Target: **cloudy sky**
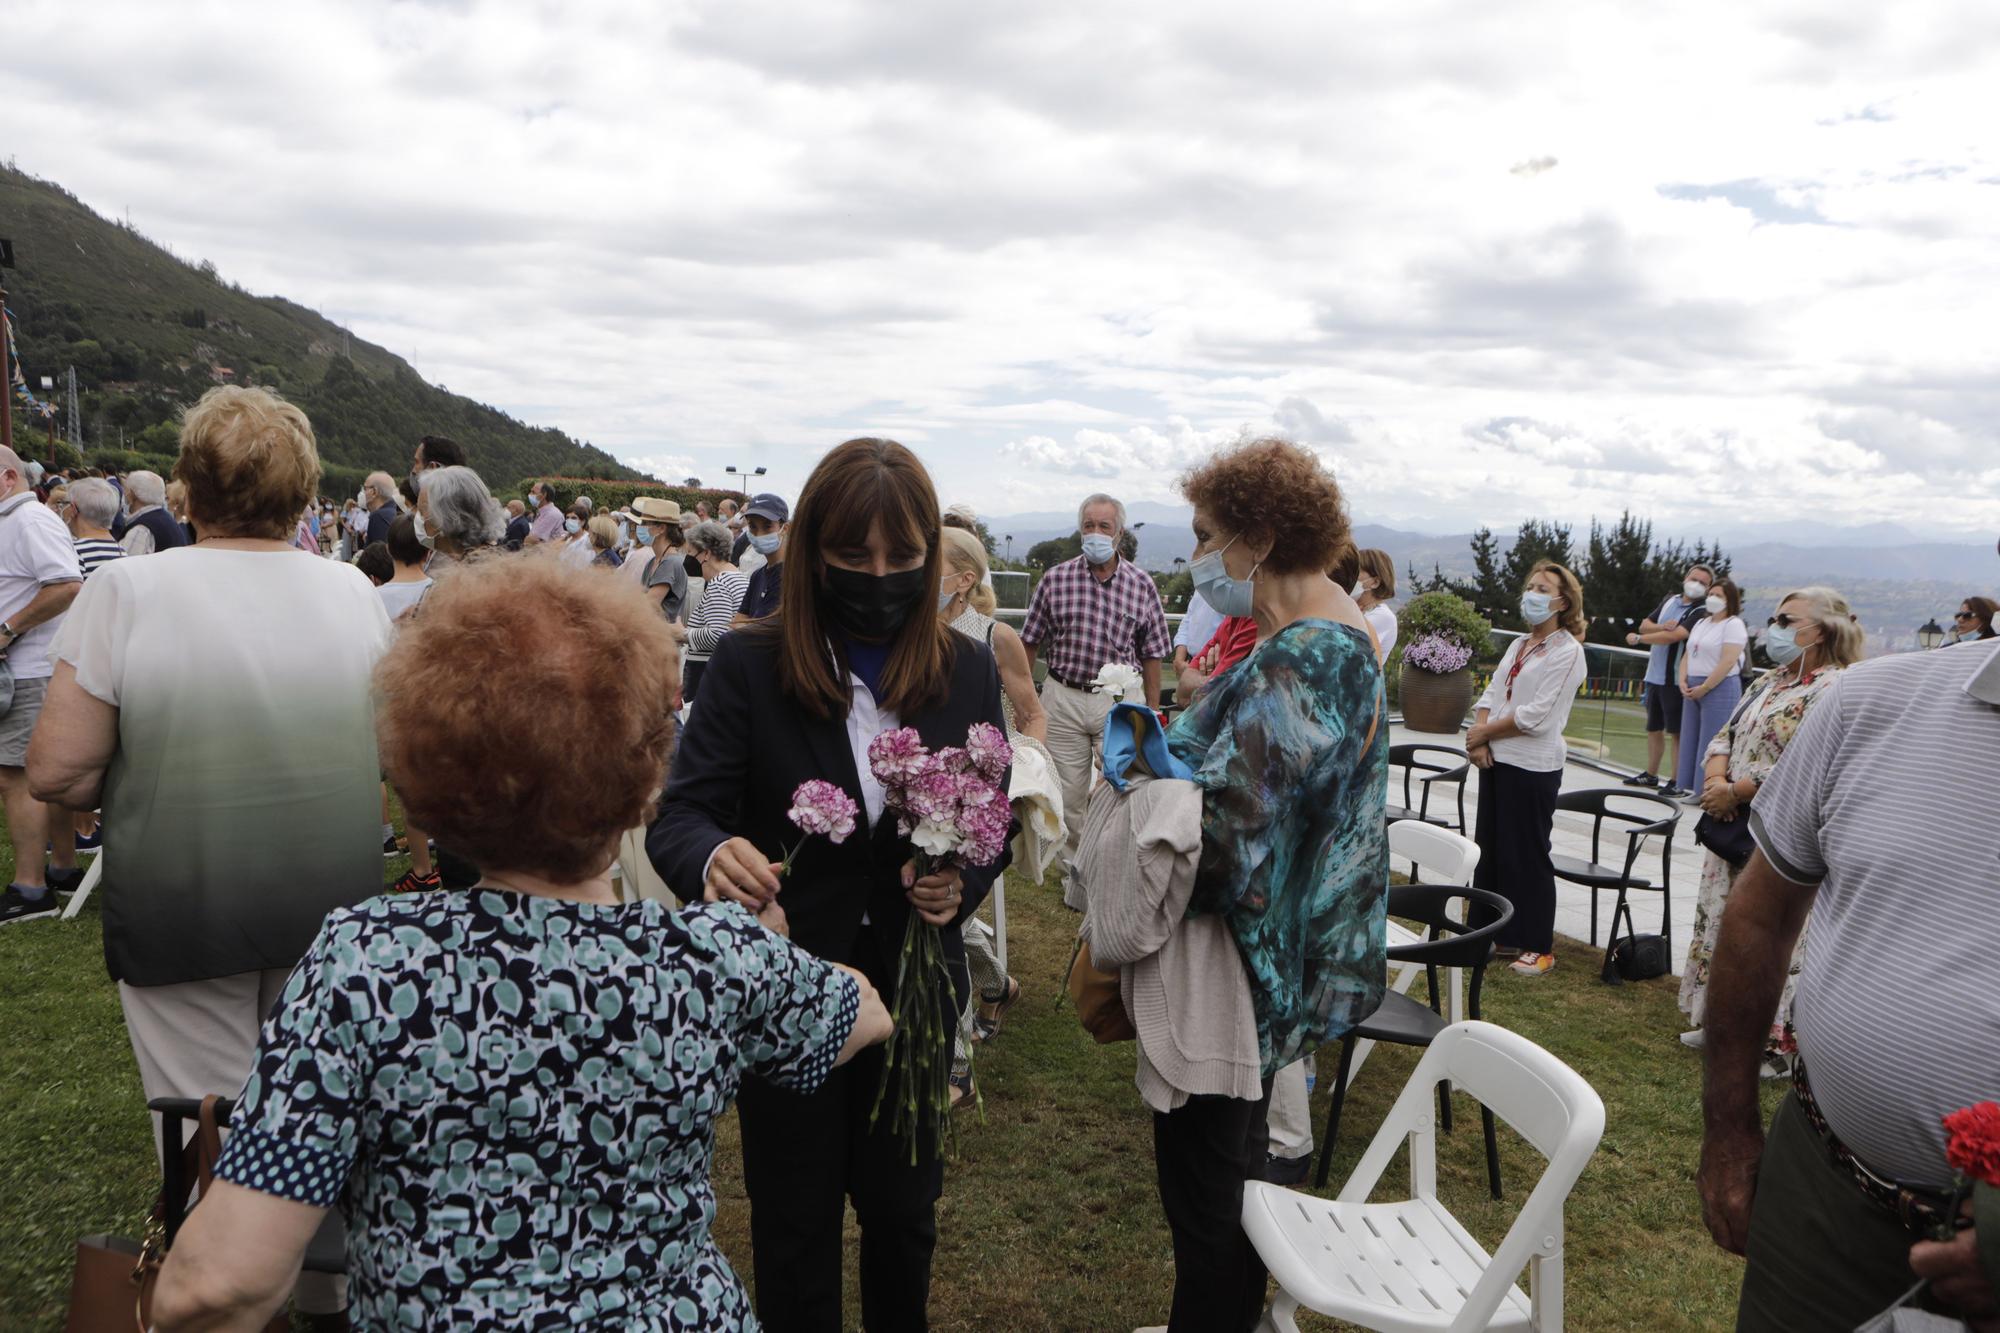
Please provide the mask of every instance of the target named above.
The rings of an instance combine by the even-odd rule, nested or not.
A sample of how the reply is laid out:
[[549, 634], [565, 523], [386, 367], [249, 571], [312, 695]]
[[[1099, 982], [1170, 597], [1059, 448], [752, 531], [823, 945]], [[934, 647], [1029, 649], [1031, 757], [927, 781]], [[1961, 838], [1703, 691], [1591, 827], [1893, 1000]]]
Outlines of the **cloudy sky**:
[[249, 287], [299, 298], [412, 359], [427, 377], [676, 477], [762, 463], [792, 493], [819, 450], [853, 433], [891, 433], [922, 451], [946, 495], [996, 513], [1061, 507], [1091, 488], [1171, 500], [1179, 469], [1245, 429], [1289, 432], [1335, 464], [1358, 518], [1437, 532], [1540, 514], [1583, 520], [1633, 505], [1673, 531], [1884, 522], [1966, 539], [2000, 533], [2000, 59], [2000, 5], [1736, 0], [1641, 7], [1573, 2], [1323, 4], [680, 2], [613, 4], [288, 2], [285, 6], [18, 0], [9, 5], [4, 144], [19, 164]]

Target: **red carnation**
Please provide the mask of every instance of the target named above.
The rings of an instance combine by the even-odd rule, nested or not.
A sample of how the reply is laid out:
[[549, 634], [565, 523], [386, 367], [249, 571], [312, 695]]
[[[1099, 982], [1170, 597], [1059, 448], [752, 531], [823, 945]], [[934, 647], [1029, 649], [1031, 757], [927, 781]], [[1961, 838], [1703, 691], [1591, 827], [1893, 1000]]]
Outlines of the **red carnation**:
[[2000, 1103], [1986, 1100], [1943, 1117], [1943, 1125], [1947, 1134], [1946, 1156], [1949, 1163], [1968, 1179], [2000, 1188]]

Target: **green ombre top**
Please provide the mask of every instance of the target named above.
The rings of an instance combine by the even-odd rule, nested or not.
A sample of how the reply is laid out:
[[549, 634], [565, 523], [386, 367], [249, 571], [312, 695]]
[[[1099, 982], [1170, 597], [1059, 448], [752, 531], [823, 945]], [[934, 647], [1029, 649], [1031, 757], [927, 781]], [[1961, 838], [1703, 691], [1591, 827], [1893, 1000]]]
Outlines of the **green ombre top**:
[[298, 551], [251, 552], [194, 546], [110, 562], [96, 570], [68, 611], [52, 651], [87, 693], [118, 709], [118, 742], [105, 779], [102, 896], [106, 959], [112, 978], [142, 987], [296, 965], [329, 911], [380, 893], [379, 779], [370, 676], [391, 632], [381, 601], [365, 576], [350, 566]]

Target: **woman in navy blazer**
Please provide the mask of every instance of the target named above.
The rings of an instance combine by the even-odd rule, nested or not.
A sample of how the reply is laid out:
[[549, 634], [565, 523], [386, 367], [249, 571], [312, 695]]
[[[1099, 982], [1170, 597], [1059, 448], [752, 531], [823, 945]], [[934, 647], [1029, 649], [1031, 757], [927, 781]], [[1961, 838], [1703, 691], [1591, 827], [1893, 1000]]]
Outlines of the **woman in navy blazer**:
[[[963, 744], [973, 723], [1002, 724], [1000, 684], [990, 652], [941, 624], [933, 613], [941, 579], [939, 506], [927, 472], [911, 452], [893, 441], [859, 438], [822, 458], [802, 492], [788, 536], [780, 613], [724, 638], [709, 664], [646, 845], [654, 866], [682, 898], [735, 899], [758, 909], [776, 897], [795, 942], [818, 956], [860, 968], [892, 1007], [896, 967], [910, 910], [939, 926], [962, 1000], [966, 988], [959, 923], [975, 911], [1006, 862], [915, 879], [912, 848], [883, 810], [864, 755], [870, 739], [897, 726], [913, 726], [932, 750]], [[873, 1332], [924, 1329], [942, 1169], [932, 1126], [912, 1166], [908, 1144], [869, 1124], [884, 1055], [875, 1047], [803, 1097], [748, 1078], [739, 1098], [758, 1316], [772, 1333], [841, 1329], [843, 1201], [852, 1198], [861, 1230], [860, 1279], [864, 1326]], [[834, 782], [864, 810], [857, 833], [840, 845], [809, 838], [782, 883], [774, 866], [804, 836], [785, 819], [796, 788], [810, 778]]]

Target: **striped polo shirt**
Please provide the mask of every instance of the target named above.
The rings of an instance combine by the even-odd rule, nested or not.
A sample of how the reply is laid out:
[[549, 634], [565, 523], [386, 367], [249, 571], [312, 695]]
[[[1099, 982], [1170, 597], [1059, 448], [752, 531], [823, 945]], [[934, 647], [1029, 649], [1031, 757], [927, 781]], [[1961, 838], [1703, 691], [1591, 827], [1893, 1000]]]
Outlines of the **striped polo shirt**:
[[88, 579], [95, 569], [109, 560], [123, 557], [127, 553], [116, 541], [98, 538], [75, 539], [74, 544], [84, 578]]
[[2000, 761], [2000, 641], [1874, 659], [1844, 671], [1815, 704], [1751, 808], [1751, 832], [1776, 871], [1796, 884], [1818, 884], [1796, 996], [1795, 1025], [1815, 1097], [1834, 1133], [1874, 1172], [1911, 1186], [1948, 1190], [1953, 1174], [1944, 1157], [1942, 1116], [1975, 1102], [2000, 1098]]

